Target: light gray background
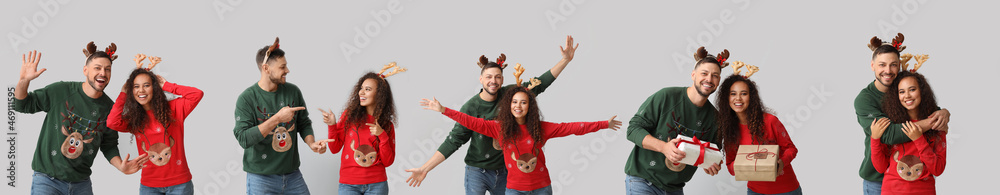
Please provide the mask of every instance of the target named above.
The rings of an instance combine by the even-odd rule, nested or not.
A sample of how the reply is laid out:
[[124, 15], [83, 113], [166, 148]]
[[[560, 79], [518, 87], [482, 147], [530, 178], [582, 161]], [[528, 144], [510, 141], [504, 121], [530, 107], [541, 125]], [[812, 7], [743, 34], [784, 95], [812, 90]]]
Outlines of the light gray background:
[[[807, 194], [855, 194], [862, 191], [858, 168], [863, 155], [863, 135], [854, 115], [853, 99], [874, 77], [869, 65], [871, 51], [865, 45], [873, 34], [885, 39], [900, 31], [906, 35], [907, 52], [932, 56], [920, 71], [928, 77], [938, 95], [940, 105], [952, 111], [948, 170], [936, 181], [940, 194], [994, 190], [983, 164], [997, 160], [985, 143], [995, 142], [996, 128], [988, 122], [998, 107], [990, 102], [997, 93], [986, 80], [997, 73], [997, 2], [910, 0], [878, 1], [713, 1], [709, 2], [615, 1], [411, 1], [407, 0], [275, 2], [231, 0], [193, 1], [100, 1], [40, 0], [4, 2], [0, 32], [7, 35], [0, 46], [5, 86], [16, 84], [21, 55], [34, 48], [44, 53], [40, 66], [49, 70], [31, 84], [32, 90], [60, 80], [81, 81], [84, 59], [80, 52], [90, 40], [101, 48], [114, 41], [120, 49], [107, 93], [113, 98], [133, 67], [132, 57], [139, 52], [165, 59], [154, 71], [177, 83], [197, 87], [207, 94], [186, 122], [187, 150], [197, 194], [243, 194], [245, 189], [245, 174], [241, 168], [241, 152], [232, 135], [234, 102], [238, 94], [260, 78], [254, 64], [254, 52], [280, 35], [289, 63], [288, 81], [302, 87], [318, 138], [328, 135], [316, 108], [342, 110], [354, 82], [363, 72], [376, 70], [392, 60], [411, 70], [390, 78], [399, 112], [396, 162], [386, 170], [393, 194], [463, 194], [465, 147], [431, 172], [421, 188], [407, 187], [403, 181], [409, 174], [402, 170], [421, 166], [437, 148], [454, 122], [436, 113], [419, 109], [419, 98], [437, 97], [443, 104], [456, 109], [479, 90], [477, 57], [484, 54], [491, 58], [505, 52], [510, 63], [523, 63], [527, 76], [539, 75], [557, 62], [566, 35], [573, 35], [581, 45], [574, 60], [539, 100], [546, 121], [597, 121], [617, 114], [626, 124], [645, 98], [664, 86], [690, 86], [691, 54], [697, 45], [705, 45], [713, 54], [726, 47], [732, 52], [731, 61], [740, 60], [762, 68], [753, 78], [758, 82], [764, 101], [786, 125], [800, 152], [793, 164], [802, 187]], [[623, 166], [633, 144], [625, 139], [625, 131], [603, 130], [597, 133], [552, 140], [546, 148], [554, 190], [558, 194], [620, 194], [624, 192]], [[30, 190], [30, 163], [43, 114], [17, 114], [17, 187], [4, 186], [2, 191], [25, 195]], [[335, 194], [340, 162], [335, 155], [313, 153], [300, 143], [301, 169], [313, 194]], [[135, 194], [141, 174], [123, 175], [99, 157], [93, 168], [94, 189], [97, 194]], [[684, 189], [689, 194], [744, 194], [746, 182], [736, 182], [727, 172], [713, 177], [699, 171]], [[382, 26], [370, 13], [385, 13], [389, 2], [398, 2], [400, 9]], [[123, 153], [137, 154], [130, 137], [123, 134], [119, 145]], [[371, 23], [368, 44], [358, 47], [353, 41]], [[347, 58], [340, 48], [343, 43], [357, 46], [361, 51]], [[547, 17], [563, 17], [554, 23]], [[506, 75], [508, 85], [514, 78]]]

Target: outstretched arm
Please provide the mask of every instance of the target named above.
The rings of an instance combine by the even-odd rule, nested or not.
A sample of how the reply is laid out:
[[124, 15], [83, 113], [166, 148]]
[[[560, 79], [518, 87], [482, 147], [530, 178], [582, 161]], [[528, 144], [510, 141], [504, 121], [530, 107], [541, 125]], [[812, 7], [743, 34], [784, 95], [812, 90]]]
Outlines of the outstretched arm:
[[574, 58], [575, 52], [579, 45], [578, 43], [574, 45], [574, 40], [572, 36], [567, 36], [566, 46], [560, 46], [560, 50], [562, 54], [562, 58], [554, 67], [550, 69], [550, 71], [553, 77], [556, 78], [560, 75], [561, 72], [568, 64]]

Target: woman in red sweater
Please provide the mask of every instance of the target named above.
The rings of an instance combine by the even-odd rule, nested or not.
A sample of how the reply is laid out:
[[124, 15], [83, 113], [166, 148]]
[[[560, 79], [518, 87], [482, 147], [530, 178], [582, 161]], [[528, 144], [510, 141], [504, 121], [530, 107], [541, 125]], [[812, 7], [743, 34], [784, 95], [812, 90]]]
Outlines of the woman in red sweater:
[[[946, 141], [947, 127], [933, 130], [920, 128], [912, 123], [927, 118], [938, 109], [934, 94], [923, 75], [903, 70], [896, 78], [884, 97], [883, 108], [888, 118], [884, 118], [874, 121], [872, 125], [871, 154], [872, 163], [876, 170], [884, 174], [882, 189], [882, 194], [935, 194], [935, 184], [936, 176], [940, 176], [944, 172], [946, 161]], [[913, 141], [900, 144], [890, 145], [883, 144], [879, 139], [890, 122], [895, 123], [905, 123], [902, 130]]]
[[[168, 82], [159, 76], [150, 71], [161, 59], [157, 57], [151, 57], [149, 68], [142, 68], [141, 61], [146, 57], [140, 54], [135, 57], [139, 67], [131, 73], [109, 114], [107, 121], [107, 127], [122, 132], [131, 133], [135, 137], [139, 154], [148, 156], [148, 162], [143, 165], [140, 183], [140, 194], [182, 194], [191, 195], [194, 191], [191, 174], [185, 157], [184, 121], [202, 99], [204, 93], [197, 88], [179, 85]], [[168, 100], [164, 91], [181, 96], [173, 100]]]
[[617, 130], [623, 122], [612, 119], [605, 121], [561, 123], [553, 123], [541, 121], [541, 116], [534, 94], [526, 87], [513, 87], [505, 92], [504, 96], [509, 98], [501, 99], [498, 105], [510, 105], [508, 106], [498, 106], [496, 120], [489, 120], [473, 117], [455, 110], [444, 107], [435, 99], [431, 100], [425, 99], [420, 103], [426, 109], [440, 112], [469, 129], [498, 140], [503, 149], [504, 159], [508, 173], [506, 194], [552, 194], [551, 181], [549, 177], [545, 156], [541, 149], [549, 139], [571, 135], [581, 135], [608, 128]]
[[[740, 145], [779, 145], [780, 155], [778, 161], [778, 175], [774, 182], [760, 181], [747, 181], [747, 194], [802, 194], [802, 190], [790, 162], [796, 157], [797, 149], [780, 121], [765, 108], [760, 98], [757, 85], [747, 77], [737, 74], [727, 77], [720, 87], [721, 92], [717, 97], [719, 134], [722, 138], [722, 146], [725, 150], [727, 167], [730, 173], [735, 176], [734, 161], [737, 157], [737, 151]], [[738, 64], [733, 68], [739, 68], [743, 62], [735, 62]]]
[[320, 142], [328, 143], [333, 155], [343, 150], [340, 166], [340, 176], [338, 194], [351, 195], [372, 194], [383, 195], [388, 194], [387, 176], [385, 171], [387, 167], [393, 164], [395, 156], [395, 130], [393, 125], [396, 121], [396, 111], [391, 88], [385, 78], [399, 72], [394, 72], [386, 74], [370, 72], [361, 77], [354, 87], [349, 101], [338, 122], [333, 113], [321, 110], [324, 117], [324, 121], [328, 126], [328, 139]]

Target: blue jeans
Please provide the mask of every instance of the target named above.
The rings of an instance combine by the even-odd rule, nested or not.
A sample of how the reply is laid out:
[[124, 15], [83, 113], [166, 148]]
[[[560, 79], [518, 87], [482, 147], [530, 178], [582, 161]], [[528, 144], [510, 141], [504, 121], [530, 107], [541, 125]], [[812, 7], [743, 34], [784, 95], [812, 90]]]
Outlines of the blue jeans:
[[505, 194], [506, 190], [507, 169], [489, 170], [467, 165], [465, 173], [465, 187], [467, 195], [485, 195], [488, 190], [493, 195], [498, 195]]
[[864, 195], [880, 195], [881, 193], [882, 182], [872, 182], [874, 181], [863, 180], [863, 189]]
[[300, 171], [296, 170], [287, 174], [264, 175], [251, 173], [247, 173], [247, 194], [251, 195], [264, 194], [270, 195], [273, 194], [310, 194], [307, 185], [304, 180]]
[[193, 181], [188, 181], [188, 182], [171, 186], [165, 187], [150, 187], [140, 184], [139, 194], [144, 195], [194, 195]]
[[507, 187], [505, 195], [552, 195], [553, 193], [551, 185], [545, 187], [530, 191], [521, 191], [508, 188]]
[[387, 182], [383, 180], [383, 182], [374, 183], [370, 184], [357, 185], [347, 184], [342, 184], [344, 183], [339, 184], [338, 194], [343, 195], [387, 195], [389, 190]]
[[629, 175], [626, 174], [626, 180], [625, 178], [626, 188], [626, 194], [629, 195], [684, 195], [683, 189], [675, 191], [668, 192], [655, 186], [650, 182], [643, 178]]
[[40, 172], [35, 171], [32, 178], [31, 193], [33, 195], [50, 195], [54, 194], [73, 195], [93, 195], [92, 183], [89, 177], [88, 178], [78, 182], [69, 182], [61, 180]]
[[[801, 187], [798, 188], [790, 192], [783, 193], [777, 194], [772, 194], [775, 195], [802, 195], [802, 191]], [[747, 193], [749, 195], [765, 195], [760, 193], [755, 192], [748, 188]]]

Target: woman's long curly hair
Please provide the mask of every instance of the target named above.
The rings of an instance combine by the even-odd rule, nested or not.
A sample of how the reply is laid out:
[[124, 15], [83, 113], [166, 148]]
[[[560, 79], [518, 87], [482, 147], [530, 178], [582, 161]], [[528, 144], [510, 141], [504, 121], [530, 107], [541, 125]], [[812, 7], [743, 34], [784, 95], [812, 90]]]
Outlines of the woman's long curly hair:
[[740, 75], [734, 75], [727, 77], [721, 85], [719, 89], [725, 91], [720, 91], [717, 96], [717, 101], [718, 110], [717, 114], [718, 134], [722, 141], [722, 147], [728, 152], [735, 152], [738, 148], [741, 139], [740, 120], [735, 111], [731, 108], [729, 99], [731, 95], [730, 91], [733, 85], [738, 82], [742, 82], [746, 84], [748, 88], [749, 99], [745, 100], [746, 108], [744, 111], [747, 115], [748, 124], [747, 125], [751, 133], [753, 142], [757, 144], [770, 144], [772, 141], [765, 138], [764, 123], [764, 119], [765, 113], [770, 113], [769, 109], [764, 106], [760, 98], [758, 88], [755, 82]]
[[[362, 129], [366, 122], [367, 115], [372, 115], [375, 119], [377, 124], [384, 128], [396, 122], [396, 110], [390, 85], [385, 79], [380, 77], [380, 75], [373, 72], [368, 72], [359, 79], [354, 87], [352, 92], [349, 96], [349, 100], [346, 105], [346, 125], [354, 125], [356, 129]], [[373, 103], [374, 109], [374, 113], [368, 113], [365, 107], [360, 105], [360, 98], [358, 94], [362, 88], [362, 84], [370, 78], [376, 82], [375, 94]], [[384, 131], [391, 131], [388, 128]]]
[[[149, 95], [151, 97], [149, 103], [156, 120], [159, 121], [164, 128], [168, 128], [170, 124], [174, 121], [171, 117], [172, 112], [163, 90], [159, 84], [159, 78], [153, 72], [140, 68], [133, 70], [126, 82], [125, 86], [135, 86], [135, 78], [140, 75], [145, 75], [149, 77], [152, 86], [152, 90]], [[126, 90], [127, 97], [125, 101], [122, 116], [127, 122], [129, 132], [136, 135], [144, 133], [144, 129], [149, 119], [145, 109], [135, 98], [134, 90]]]
[[[916, 106], [918, 118], [912, 120], [918, 120], [925, 119], [938, 110], [938, 105], [936, 101], [936, 97], [930, 86], [924, 76], [921, 74], [908, 71], [901, 71], [893, 81], [883, 98], [883, 110], [892, 123], [904, 123], [912, 119], [908, 113], [908, 111], [902, 104], [899, 99], [899, 83], [905, 78], [914, 78], [916, 80], [920, 94], [920, 104]], [[938, 131], [925, 131], [923, 134], [939, 140]]]
[[505, 91], [500, 101], [497, 106], [497, 111], [496, 120], [501, 126], [501, 139], [502, 143], [513, 144], [520, 138], [520, 127], [511, 109], [512, 100], [515, 94], [520, 93], [525, 93], [528, 97], [528, 108], [525, 117], [525, 125], [529, 134], [534, 141], [535, 145], [541, 145], [543, 141], [541, 126], [541, 115], [539, 107], [537, 103], [535, 94], [524, 87], [513, 87]]

